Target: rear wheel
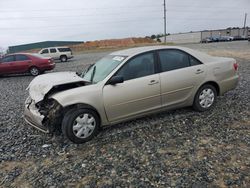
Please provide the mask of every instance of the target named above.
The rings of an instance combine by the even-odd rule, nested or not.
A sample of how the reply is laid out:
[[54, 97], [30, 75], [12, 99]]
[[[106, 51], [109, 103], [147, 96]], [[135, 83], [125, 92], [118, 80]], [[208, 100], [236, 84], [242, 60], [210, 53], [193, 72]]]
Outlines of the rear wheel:
[[68, 60], [67, 56], [64, 55], [60, 57], [61, 62], [67, 62], [67, 58]]
[[39, 71], [40, 72], [38, 68], [36, 67], [31, 67], [29, 71], [32, 76], [36, 76], [39, 75]]
[[203, 85], [197, 92], [194, 100], [193, 107], [195, 110], [200, 111], [205, 111], [211, 109], [214, 105], [216, 101], [217, 97], [217, 92], [214, 86], [210, 85], [211, 84], [205, 84], [207, 85]]
[[87, 109], [73, 109], [69, 111], [65, 114], [65, 115], [62, 122], [62, 131], [65, 136], [71, 141], [77, 144], [85, 143], [86, 142], [92, 139], [98, 132], [100, 125], [100, 120], [98, 116], [94, 111]]

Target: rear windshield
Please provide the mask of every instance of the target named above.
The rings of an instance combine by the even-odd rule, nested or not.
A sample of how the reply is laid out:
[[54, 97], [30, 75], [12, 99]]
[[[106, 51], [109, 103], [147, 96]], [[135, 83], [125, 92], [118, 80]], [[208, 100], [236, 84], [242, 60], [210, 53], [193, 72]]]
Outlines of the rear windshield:
[[71, 49], [69, 48], [58, 48], [59, 52], [71, 52]]

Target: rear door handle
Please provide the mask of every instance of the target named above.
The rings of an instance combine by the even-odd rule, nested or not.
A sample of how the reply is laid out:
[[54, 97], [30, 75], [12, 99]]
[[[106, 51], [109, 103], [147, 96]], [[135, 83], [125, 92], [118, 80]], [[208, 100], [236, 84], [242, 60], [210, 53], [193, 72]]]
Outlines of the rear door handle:
[[156, 80], [151, 80], [149, 84], [147, 85], [152, 85], [157, 84], [160, 82]]
[[199, 69], [197, 69], [196, 72], [196, 74], [200, 74], [204, 72], [203, 70]]

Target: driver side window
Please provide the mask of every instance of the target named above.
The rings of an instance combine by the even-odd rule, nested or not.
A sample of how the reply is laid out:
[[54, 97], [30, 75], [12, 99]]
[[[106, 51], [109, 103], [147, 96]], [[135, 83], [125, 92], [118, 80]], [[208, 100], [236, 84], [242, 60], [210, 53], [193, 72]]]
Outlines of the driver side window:
[[49, 53], [48, 49], [44, 49], [41, 53], [41, 54], [45, 54]]
[[148, 53], [141, 55], [135, 57], [130, 60], [117, 72], [116, 76], [122, 76], [124, 79], [124, 81], [138, 78], [155, 74], [154, 57], [154, 53], [152, 52], [153, 53]]

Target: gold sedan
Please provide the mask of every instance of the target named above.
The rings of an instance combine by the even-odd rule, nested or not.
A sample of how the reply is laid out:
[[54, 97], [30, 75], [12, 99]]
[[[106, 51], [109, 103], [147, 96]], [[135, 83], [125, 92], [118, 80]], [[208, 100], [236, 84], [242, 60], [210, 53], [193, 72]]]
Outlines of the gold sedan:
[[215, 104], [217, 96], [235, 88], [238, 82], [238, 75], [237, 73], [238, 65], [233, 58], [213, 57], [197, 51], [182, 47], [152, 46], [154, 47], [143, 47], [135, 48], [114, 52], [98, 61], [80, 76], [73, 72], [54, 73], [38, 76], [31, 82], [28, 88], [29, 92], [29, 96], [25, 103], [25, 110], [24, 115], [26, 122], [44, 132], [52, 132], [59, 127], [67, 138], [76, 143], [83, 143], [90, 140], [97, 134], [100, 127], [114, 124], [150, 114], [155, 112], [189, 106], [193, 106], [196, 111], [203, 111], [211, 109]]

